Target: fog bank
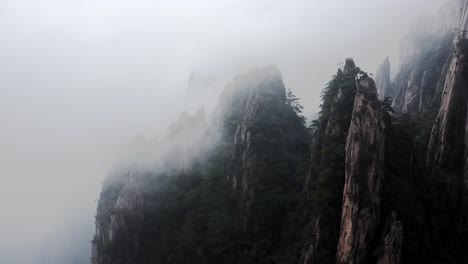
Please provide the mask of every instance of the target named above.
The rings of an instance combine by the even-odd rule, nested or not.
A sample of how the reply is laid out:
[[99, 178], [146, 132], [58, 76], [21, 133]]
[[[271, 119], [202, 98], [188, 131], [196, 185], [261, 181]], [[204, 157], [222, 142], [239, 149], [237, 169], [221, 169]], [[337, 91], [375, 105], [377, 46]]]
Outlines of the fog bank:
[[434, 13], [441, 5], [441, 0], [379, 0], [249, 1], [245, 0], [207, 1], [85, 0], [81, 1], [61, 0], [0, 0], [0, 198], [4, 203], [0, 219], [0, 263], [18, 264], [61, 263], [60, 254], [71, 257], [79, 252], [75, 263], [88, 263], [95, 211], [102, 180], [109, 171], [123, 146], [139, 133], [149, 138], [165, 136], [167, 127], [184, 109], [192, 113], [203, 104], [208, 112], [212, 110], [225, 83], [238, 73], [272, 64], [277, 65], [282, 72], [286, 86], [301, 98], [307, 116], [317, 111], [320, 100], [320, 91], [335, 72], [339, 63], [351, 56], [363, 70], [373, 72], [386, 56], [390, 57], [393, 72], [398, 64], [400, 43], [418, 15]]

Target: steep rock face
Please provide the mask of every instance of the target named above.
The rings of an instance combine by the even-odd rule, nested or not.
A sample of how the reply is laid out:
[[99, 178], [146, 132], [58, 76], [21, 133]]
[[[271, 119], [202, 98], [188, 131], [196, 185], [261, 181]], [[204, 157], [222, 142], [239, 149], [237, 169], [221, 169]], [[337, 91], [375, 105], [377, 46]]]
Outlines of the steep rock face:
[[313, 234], [312, 232], [314, 238], [312, 243], [308, 245], [308, 248], [303, 249], [302, 255], [301, 257], [300, 264], [314, 264], [317, 258], [314, 255], [314, 251], [316, 251], [321, 245], [319, 244], [321, 240], [320, 238], [321, 234], [320, 225], [320, 217], [318, 217], [314, 225], [313, 232]]
[[[138, 263], [139, 256], [138, 241], [138, 237], [144, 217], [143, 208], [143, 196], [135, 178], [134, 172], [129, 172], [125, 177], [127, 178], [123, 184], [115, 184], [121, 186], [113, 186], [108, 188], [118, 188], [117, 195], [108, 199], [104, 199], [105, 192], [101, 196], [98, 208], [98, 213], [96, 217], [96, 233], [92, 245], [92, 264], [120, 263], [131, 264]], [[106, 254], [106, 249], [111, 247], [123, 247], [127, 249], [121, 252], [120, 256], [112, 256]]]
[[339, 69], [336, 75], [324, 90], [324, 99], [320, 116], [316, 123], [312, 126], [313, 132], [313, 143], [311, 147], [311, 163], [306, 179], [304, 187], [306, 198], [311, 205], [311, 211], [309, 217], [309, 223], [305, 233], [305, 244], [302, 250], [300, 264], [323, 263], [334, 263], [339, 232], [341, 213], [342, 192], [345, 175], [345, 151], [346, 139], [351, 120], [356, 90], [356, 77], [360, 71], [352, 59], [346, 59], [343, 69]]
[[438, 16], [421, 19], [414, 25], [409, 34], [404, 41], [402, 47], [400, 68], [395, 78], [393, 85], [395, 90], [395, 94], [392, 106], [396, 112], [403, 113], [408, 113], [415, 117], [420, 113], [433, 107], [435, 102], [437, 104], [443, 85], [450, 61], [452, 50], [453, 29], [458, 12], [458, 5], [454, 2], [446, 5], [440, 11]]
[[403, 241], [403, 227], [401, 223], [397, 218], [397, 215], [394, 211], [391, 216], [384, 229], [381, 243], [382, 251], [379, 257], [377, 264], [399, 264], [401, 259], [401, 249]]
[[[233, 137], [232, 154], [227, 175], [228, 180], [239, 197], [238, 205], [241, 224], [243, 230], [249, 229], [252, 213], [252, 207], [256, 199], [256, 187], [259, 182], [267, 180], [275, 166], [270, 166], [275, 152], [280, 156], [283, 143], [278, 141], [274, 147], [271, 142], [280, 140], [284, 134], [284, 130], [288, 128], [286, 124], [270, 123], [282, 119], [286, 104], [286, 92], [279, 70], [275, 65], [237, 76], [232, 83], [228, 84], [222, 96], [220, 110], [224, 119], [223, 126], [226, 137]], [[275, 140], [269, 137], [277, 137]], [[265, 129], [269, 130], [267, 134]]]
[[379, 215], [382, 185], [384, 178], [383, 172], [384, 146], [384, 125], [382, 119], [381, 107], [377, 97], [377, 92], [373, 80], [365, 76], [358, 80], [358, 87], [354, 104], [353, 114], [346, 144], [346, 174], [343, 195], [343, 203], [340, 236], [337, 249], [337, 263], [365, 263], [372, 240], [379, 222]]
[[376, 72], [375, 82], [377, 90], [379, 100], [383, 100], [386, 97], [392, 97], [394, 96], [394, 92], [392, 84], [390, 78], [390, 64], [389, 59], [387, 56], [379, 67]]
[[109, 240], [114, 241], [120, 233], [127, 229], [129, 225], [126, 215], [131, 216], [132, 220], [135, 224], [136, 229], [133, 232], [138, 233], [139, 226], [143, 219], [143, 197], [140, 188], [137, 184], [134, 174], [130, 172], [128, 179], [124, 187], [120, 193], [115, 204], [114, 208], [114, 212], [111, 216], [109, 230]]
[[184, 113], [169, 129], [169, 136], [156, 145], [151, 145], [155, 150], [138, 151], [146, 162], [141, 163], [141, 158], [123, 168], [132, 173], [123, 173], [122, 169], [107, 178], [100, 197], [96, 222], [96, 234], [93, 243], [93, 264], [194, 263], [270, 263], [279, 258], [288, 258], [282, 254], [283, 245], [287, 245], [284, 224], [295, 209], [293, 197], [297, 190], [297, 170], [307, 155], [309, 142], [304, 120], [299, 114], [300, 110], [296, 97], [285, 89], [279, 70], [274, 65], [238, 76], [226, 88], [222, 95], [212, 124], [206, 125], [203, 109], [194, 116]]
[[451, 35], [447, 35], [441, 39], [434, 40], [435, 44], [429, 47], [426, 47], [411, 60], [407, 64], [403, 64], [399, 72], [395, 78], [394, 84], [396, 91], [392, 106], [397, 112], [408, 113], [414, 116], [418, 114], [426, 108], [429, 108], [437, 98], [443, 84], [444, 77], [448, 69], [448, 65], [451, 51]]
[[[258, 180], [255, 176], [261, 175], [265, 172], [258, 171], [258, 163], [263, 162], [257, 159], [256, 151], [252, 145], [253, 130], [251, 125], [257, 117], [258, 111], [262, 111], [261, 106], [267, 93], [271, 92], [281, 94], [285, 94], [285, 90], [282, 84], [281, 76], [278, 69], [274, 66], [273, 66], [247, 74], [236, 77], [232, 84], [228, 84], [227, 89], [231, 89], [232, 94], [225, 94], [224, 97], [229, 100], [238, 98], [236, 104], [241, 107], [236, 117], [234, 123], [235, 129], [231, 162], [228, 173], [228, 179], [231, 183], [233, 188], [239, 196], [239, 211], [242, 223], [241, 223], [243, 230], [247, 229], [251, 215], [251, 206], [255, 199], [255, 185]], [[278, 100], [277, 104], [284, 104], [286, 99], [284, 95], [273, 99]], [[269, 90], [272, 86], [275, 90]]]
[[[326, 128], [325, 133], [330, 136], [339, 136], [343, 128], [340, 125], [342, 117], [337, 113], [337, 108], [340, 108], [341, 104], [343, 100], [344, 92], [341, 86], [337, 91], [336, 95], [334, 97], [333, 102], [331, 106], [330, 113]], [[356, 69], [356, 65], [352, 59], [347, 59], [343, 68], [341, 74], [346, 75], [352, 74], [354, 69]]]
[[468, 29], [468, 1], [465, 1], [459, 27], [459, 32], [455, 40], [454, 51], [446, 78], [439, 111], [436, 118], [432, 131], [427, 152], [427, 164], [432, 166], [444, 178], [455, 205], [460, 211], [463, 207], [463, 194], [468, 185], [467, 162], [467, 130], [468, 124], [467, 120], [468, 100], [468, 41], [466, 37], [466, 33]]

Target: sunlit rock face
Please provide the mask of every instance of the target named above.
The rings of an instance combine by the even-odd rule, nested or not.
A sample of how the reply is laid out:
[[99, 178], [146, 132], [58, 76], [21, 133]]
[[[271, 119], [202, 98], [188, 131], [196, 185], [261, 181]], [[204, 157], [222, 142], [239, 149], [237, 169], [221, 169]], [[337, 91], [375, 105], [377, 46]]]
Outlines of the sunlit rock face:
[[357, 91], [354, 103], [353, 113], [346, 144], [346, 172], [343, 196], [343, 202], [341, 224], [341, 230], [337, 250], [337, 263], [365, 263], [379, 222], [381, 191], [384, 178], [383, 169], [384, 149], [385, 145], [384, 126], [382, 119], [381, 107], [377, 97], [377, 92], [374, 82], [371, 78], [365, 76], [357, 80]]

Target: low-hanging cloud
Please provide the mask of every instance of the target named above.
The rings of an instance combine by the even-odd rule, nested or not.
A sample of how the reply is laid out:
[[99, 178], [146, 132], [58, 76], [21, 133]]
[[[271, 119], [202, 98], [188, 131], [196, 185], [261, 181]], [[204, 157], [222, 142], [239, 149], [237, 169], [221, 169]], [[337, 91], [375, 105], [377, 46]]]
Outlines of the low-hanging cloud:
[[[393, 71], [398, 63], [400, 42], [417, 15], [436, 12], [443, 1], [437, 0], [388, 1], [378, 0], [250, 1], [244, 0], [202, 1], [90, 0], [77, 1], [65, 0], [1, 0], [0, 5], [0, 192], [0, 199], [5, 202], [0, 219], [0, 263], [19, 264], [39, 263], [40, 257], [50, 264], [60, 258], [54, 245], [67, 245], [64, 234], [73, 229], [83, 235], [76, 244], [89, 245], [82, 237], [91, 237], [96, 203], [102, 181], [117, 157], [122, 145], [139, 133], [149, 138], [166, 136], [166, 127], [185, 110], [192, 112], [204, 105], [208, 113], [213, 110], [222, 87], [236, 74], [275, 63], [282, 72], [287, 88], [291, 88], [302, 100], [307, 115], [315, 112], [320, 102], [320, 91], [344, 58], [352, 56], [362, 69], [373, 72], [386, 55], [390, 57]], [[87, 255], [77, 259], [76, 264], [88, 260], [90, 251], [85, 249]], [[71, 250], [64, 246], [61, 250]]]

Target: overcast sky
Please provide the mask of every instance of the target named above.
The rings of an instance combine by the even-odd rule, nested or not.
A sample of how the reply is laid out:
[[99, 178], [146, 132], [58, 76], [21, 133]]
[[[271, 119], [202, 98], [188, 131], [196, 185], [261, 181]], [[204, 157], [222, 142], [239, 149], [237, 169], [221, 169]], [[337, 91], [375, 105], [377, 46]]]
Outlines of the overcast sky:
[[[412, 22], [419, 14], [434, 13], [441, 4], [442, 0], [323, 0], [285, 1], [265, 0], [209, 1], [79, 0], [0, 0], [0, 199], [2, 203], [0, 219], [0, 263], [17, 264], [37, 264], [35, 257], [43, 240], [79, 222], [84, 229], [91, 232], [100, 185], [121, 146], [137, 134], [162, 137], [168, 124], [185, 109], [191, 110], [203, 104], [210, 110], [215, 103], [220, 89], [234, 74], [275, 63], [283, 73], [285, 84], [301, 97], [307, 114], [318, 111], [320, 91], [346, 57], [352, 57], [364, 71], [373, 72], [387, 54], [393, 66], [397, 65], [400, 43]], [[186, 95], [188, 78], [191, 72], [200, 72], [212, 81], [207, 89]]]

